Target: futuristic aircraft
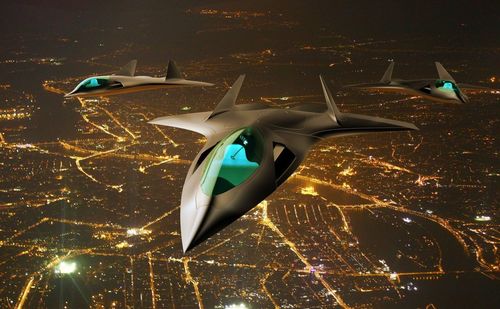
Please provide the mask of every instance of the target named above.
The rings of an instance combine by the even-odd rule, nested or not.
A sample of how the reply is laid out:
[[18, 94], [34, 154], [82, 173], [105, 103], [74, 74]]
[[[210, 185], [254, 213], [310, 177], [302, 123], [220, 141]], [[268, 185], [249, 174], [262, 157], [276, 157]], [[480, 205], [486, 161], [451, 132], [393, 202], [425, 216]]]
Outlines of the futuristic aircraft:
[[435, 62], [439, 77], [439, 79], [423, 79], [411, 80], [393, 79], [392, 76], [394, 62], [391, 62], [379, 83], [368, 83], [348, 85], [346, 87], [351, 88], [355, 88], [367, 90], [384, 91], [393, 91], [402, 92], [427, 98], [432, 100], [444, 102], [463, 103], [469, 102], [468, 97], [461, 91], [460, 87], [463, 89], [475, 89], [482, 90], [489, 89], [484, 87], [465, 84], [457, 84], [454, 79], [439, 62]]
[[234, 105], [244, 79], [243, 74], [236, 81], [213, 111], [184, 114], [157, 118], [148, 123], [179, 128], [200, 133], [207, 138], [206, 144], [193, 161], [187, 174], [182, 192], [180, 212], [181, 235], [184, 252], [188, 251], [228, 225], [254, 207], [280, 186], [299, 166], [313, 144], [327, 137], [386, 131], [419, 130], [410, 123], [369, 116], [340, 112], [335, 104], [331, 93], [322, 77], [320, 79], [327, 104], [306, 103], [287, 109], [274, 108], [260, 103]]
[[148, 90], [163, 88], [168, 88], [192, 86], [213, 86], [213, 84], [198, 81], [194, 81], [183, 79], [181, 74], [176, 66], [174, 61], [169, 61], [167, 68], [167, 72], [165, 77], [134, 76], [137, 63], [137, 60], [132, 60], [113, 75], [103, 76], [95, 76], [87, 78], [77, 85], [74, 90], [63, 97], [73, 97], [104, 96]]

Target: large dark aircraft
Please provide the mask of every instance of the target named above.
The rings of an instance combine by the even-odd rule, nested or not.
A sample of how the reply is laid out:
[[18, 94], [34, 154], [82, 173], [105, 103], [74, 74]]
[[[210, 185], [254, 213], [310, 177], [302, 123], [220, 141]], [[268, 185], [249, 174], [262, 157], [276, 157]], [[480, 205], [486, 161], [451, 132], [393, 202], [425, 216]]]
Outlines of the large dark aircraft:
[[426, 98], [437, 101], [456, 103], [465, 103], [469, 102], [468, 97], [463, 93], [461, 89], [482, 90], [486, 90], [489, 88], [465, 84], [457, 84], [454, 79], [439, 62], [435, 62], [436, 68], [438, 72], [439, 79], [423, 79], [407, 80], [392, 78], [394, 62], [391, 62], [380, 81], [373, 83], [366, 83], [347, 85], [348, 88], [355, 88], [372, 91], [392, 91], [401, 92]]
[[132, 60], [118, 71], [114, 74], [105, 76], [95, 76], [87, 78], [77, 85], [74, 90], [63, 97], [73, 97], [106, 96], [125, 93], [137, 92], [147, 90], [166, 88], [172, 88], [194, 86], [211, 86], [214, 84], [202, 82], [187, 80], [183, 78], [174, 61], [169, 61], [167, 68], [166, 76], [162, 77], [138, 76], [134, 76], [137, 63], [137, 60]]
[[340, 112], [324, 80], [320, 75], [326, 104], [306, 103], [287, 109], [274, 108], [261, 103], [234, 105], [244, 79], [242, 74], [213, 111], [193, 113], [156, 118], [149, 123], [153, 124], [180, 128], [200, 133], [207, 138], [206, 144], [193, 161], [184, 183], [181, 200], [180, 217], [183, 252], [188, 251], [247, 212], [263, 200], [291, 176], [304, 159], [313, 144], [327, 137], [386, 131], [418, 130], [416, 126], [410, 123], [369, 116]]

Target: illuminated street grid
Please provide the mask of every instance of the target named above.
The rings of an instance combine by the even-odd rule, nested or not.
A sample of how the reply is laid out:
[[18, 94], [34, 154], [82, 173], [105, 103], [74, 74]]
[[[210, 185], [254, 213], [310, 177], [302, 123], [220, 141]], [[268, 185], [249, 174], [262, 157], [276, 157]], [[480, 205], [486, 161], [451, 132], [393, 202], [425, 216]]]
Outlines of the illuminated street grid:
[[[91, 99], [67, 99], [62, 104], [77, 114], [74, 137], [36, 142], [29, 140], [30, 122], [40, 108], [36, 103], [37, 97], [7, 84], [0, 85], [1, 100], [5, 103], [0, 111], [0, 212], [0, 308], [52, 307], [59, 301], [78, 308], [79, 301], [95, 307], [207, 308], [243, 305], [256, 308], [351, 307], [404, 303], [406, 299], [422, 298], [422, 305], [432, 309], [432, 297], [425, 298], [420, 290], [432, 281], [462, 280], [475, 276], [498, 281], [500, 232], [495, 213], [498, 208], [498, 152], [492, 132], [498, 129], [498, 120], [485, 120], [454, 131], [453, 126], [464, 122], [460, 115], [472, 110], [498, 111], [499, 95], [494, 91], [470, 95], [477, 106], [454, 106], [432, 103], [413, 97], [338, 92], [341, 110], [377, 115], [414, 122], [421, 128], [421, 132], [380, 134], [325, 140], [315, 147], [299, 170], [277, 191], [242, 218], [186, 255], [182, 254], [179, 230], [179, 203], [182, 184], [190, 162], [205, 141], [198, 135], [185, 131], [148, 125], [147, 120], [170, 114], [209, 110], [227, 88], [235, 74], [228, 67], [255, 74], [245, 82], [240, 103], [258, 102], [285, 107], [296, 103], [322, 100], [319, 86], [289, 91], [274, 89], [275, 79], [268, 75], [286, 65], [286, 59], [297, 55], [328, 57], [327, 76], [334, 77], [328, 70], [352, 64], [368, 47], [376, 48], [385, 42], [350, 42], [347, 38], [333, 35], [340, 45], [324, 46], [306, 42], [292, 50], [275, 50], [268, 48], [229, 55], [218, 67], [214, 58], [183, 65], [192, 78], [216, 82], [217, 86], [210, 89], [195, 89], [149, 92], [138, 95]], [[215, 26], [206, 32], [230, 31], [223, 26], [223, 19], [243, 19], [239, 26], [247, 30], [256, 27], [293, 27], [297, 24], [266, 12], [238, 12], [204, 9], [189, 11], [185, 14], [214, 19]], [[84, 76], [44, 81], [41, 86], [56, 101]], [[106, 71], [117, 69], [106, 65], [114, 55], [103, 55], [81, 63]], [[7, 64], [53, 65], [65, 61], [60, 59], [24, 59]], [[254, 77], [264, 66], [269, 73], [260, 79]], [[158, 67], [143, 67], [139, 70], [160, 73]], [[491, 157], [489, 163], [474, 159], [481, 155]], [[265, 90], [272, 94], [282, 91], [285, 96], [266, 95]], [[496, 76], [488, 81], [497, 86]]]

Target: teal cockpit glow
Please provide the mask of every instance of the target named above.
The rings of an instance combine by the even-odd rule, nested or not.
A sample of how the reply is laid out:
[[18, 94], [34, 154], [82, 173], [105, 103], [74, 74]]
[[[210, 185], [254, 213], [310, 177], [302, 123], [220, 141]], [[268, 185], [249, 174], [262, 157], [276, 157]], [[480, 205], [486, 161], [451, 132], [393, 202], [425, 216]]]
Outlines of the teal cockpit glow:
[[203, 192], [208, 195], [217, 195], [225, 192], [244, 182], [253, 175], [260, 165], [262, 157], [262, 150], [263, 144], [261, 136], [255, 129], [249, 128], [237, 130], [219, 142], [207, 157], [206, 163], [201, 182], [201, 187]]
[[450, 82], [445, 82], [443, 86], [444, 90], [445, 89], [453, 90], [453, 84]]
[[458, 88], [454, 82], [445, 80], [437, 80], [435, 84], [435, 87], [438, 89], [446, 91], [458, 91]]
[[96, 78], [92, 78], [88, 84], [86, 84], [86, 87], [89, 88], [98, 87], [100, 85], [97, 79]]
[[94, 77], [83, 80], [77, 87], [77, 91], [93, 90], [105, 88], [109, 86], [110, 86], [110, 82], [108, 78], [104, 77]]

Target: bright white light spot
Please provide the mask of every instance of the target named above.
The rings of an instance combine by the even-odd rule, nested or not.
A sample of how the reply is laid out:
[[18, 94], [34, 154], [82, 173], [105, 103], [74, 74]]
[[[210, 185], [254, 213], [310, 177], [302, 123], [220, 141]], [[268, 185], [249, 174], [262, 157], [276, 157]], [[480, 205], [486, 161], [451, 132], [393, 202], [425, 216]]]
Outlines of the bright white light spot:
[[403, 221], [406, 223], [411, 223], [412, 221], [410, 218], [406, 217], [402, 219], [404, 220]]
[[127, 232], [127, 236], [134, 236], [138, 235], [138, 230], [135, 228], [130, 228], [132, 229], [128, 229]]
[[475, 217], [475, 220], [480, 222], [484, 222], [491, 221], [491, 216], [481, 215], [479, 215]]
[[238, 304], [233, 304], [227, 305], [223, 308], [228, 309], [246, 309], [250, 308], [246, 305], [242, 303]]
[[76, 262], [69, 262], [63, 261], [56, 267], [55, 272], [55, 273], [64, 274], [70, 274], [75, 272], [77, 267], [77, 266]]
[[131, 229], [127, 229], [126, 233], [128, 237], [130, 237], [140, 235], [147, 235], [151, 233], [151, 231], [149, 230], [144, 229], [140, 228], [129, 228]]

